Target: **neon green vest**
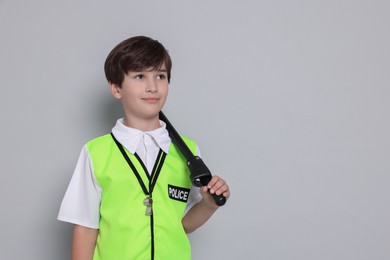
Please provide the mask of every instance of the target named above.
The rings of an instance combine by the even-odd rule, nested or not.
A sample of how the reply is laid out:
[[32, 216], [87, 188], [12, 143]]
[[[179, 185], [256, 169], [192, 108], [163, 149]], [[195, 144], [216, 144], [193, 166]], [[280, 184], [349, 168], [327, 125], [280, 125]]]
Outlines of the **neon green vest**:
[[[102, 189], [100, 212], [100, 226], [93, 260], [144, 260], [148, 259], [157, 260], [182, 260], [191, 259], [191, 250], [189, 241], [181, 222], [191, 186], [188, 169], [184, 158], [172, 143], [167, 156], [161, 149], [150, 181], [146, 168], [138, 157], [124, 150], [133, 165], [134, 172], [121, 152], [111, 135], [105, 135], [86, 143], [90, 154], [96, 179]], [[144, 200], [147, 196], [145, 192], [145, 188], [148, 193], [151, 189], [150, 184], [155, 182], [152, 193], [152, 216], [145, 215], [147, 208], [144, 204]], [[197, 145], [187, 138], [183, 138], [194, 154]], [[142, 190], [141, 182], [146, 186]]]

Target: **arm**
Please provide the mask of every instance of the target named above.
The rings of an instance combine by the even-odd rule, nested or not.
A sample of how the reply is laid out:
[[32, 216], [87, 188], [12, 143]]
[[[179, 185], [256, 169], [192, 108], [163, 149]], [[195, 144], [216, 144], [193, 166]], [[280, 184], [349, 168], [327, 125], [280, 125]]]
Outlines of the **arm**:
[[191, 233], [204, 224], [215, 212], [219, 207], [215, 203], [213, 199], [210, 195], [208, 191], [210, 188], [210, 193], [220, 195], [222, 194], [228, 199], [230, 195], [229, 187], [224, 180], [215, 175], [213, 176], [208, 185], [201, 188], [200, 192], [202, 196], [202, 200], [193, 206], [182, 219], [182, 224], [187, 234]]
[[75, 225], [74, 227], [72, 247], [72, 260], [92, 260], [96, 243], [96, 241], [98, 233], [98, 229], [93, 229], [78, 225]]

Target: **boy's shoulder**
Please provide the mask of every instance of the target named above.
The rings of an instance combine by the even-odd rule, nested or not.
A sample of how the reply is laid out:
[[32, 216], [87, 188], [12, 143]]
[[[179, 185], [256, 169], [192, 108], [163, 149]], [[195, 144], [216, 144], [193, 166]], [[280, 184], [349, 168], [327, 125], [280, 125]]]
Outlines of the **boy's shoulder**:
[[187, 145], [190, 144], [195, 144], [195, 141], [188, 137], [184, 135], [180, 134], [180, 136]]
[[106, 135], [99, 136], [94, 138], [90, 140], [86, 143], [86, 148], [87, 146], [88, 150], [94, 149], [95, 147], [99, 147], [107, 145], [112, 143], [113, 142], [113, 138], [112, 138], [111, 134], [104, 134]]
[[180, 135], [180, 136], [191, 151], [195, 154], [196, 154], [197, 146], [196, 142], [188, 137], [181, 134]]

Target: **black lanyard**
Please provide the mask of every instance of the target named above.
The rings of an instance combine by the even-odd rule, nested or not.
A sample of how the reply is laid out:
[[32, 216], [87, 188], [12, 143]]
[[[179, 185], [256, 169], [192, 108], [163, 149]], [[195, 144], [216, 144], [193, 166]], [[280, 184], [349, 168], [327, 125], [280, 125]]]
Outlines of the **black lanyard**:
[[135, 156], [138, 160], [143, 168], [149, 180], [149, 187], [147, 188], [142, 179], [136, 168], [130, 159], [122, 145], [119, 142], [111, 132], [111, 135], [117, 146], [121, 152], [124, 158], [127, 162], [137, 179], [145, 195], [151, 197], [152, 195], [153, 190], [158, 178], [165, 160], [167, 154], [160, 149], [155, 163], [151, 175], [149, 175], [147, 170], [144, 164], [140, 158], [136, 153]]

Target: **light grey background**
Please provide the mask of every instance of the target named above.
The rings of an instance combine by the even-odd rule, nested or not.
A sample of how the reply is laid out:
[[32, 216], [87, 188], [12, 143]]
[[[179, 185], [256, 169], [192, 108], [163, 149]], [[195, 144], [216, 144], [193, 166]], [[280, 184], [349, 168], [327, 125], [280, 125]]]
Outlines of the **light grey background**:
[[109, 131], [120, 113], [120, 108], [109, 93], [103, 72], [103, 63], [109, 51], [121, 40], [133, 35], [148, 35], [161, 41], [169, 50], [174, 63], [170, 95], [165, 112], [179, 131], [198, 141], [205, 161], [213, 171], [229, 180], [232, 192], [231, 200], [204, 226], [191, 236], [194, 259], [337, 260], [390, 260], [390, 211], [389, 207], [390, 157], [389, 89], [390, 75], [390, 1], [337, 1], [333, 0], [313, 1], [178, 1], [56, 1], [48, 0], [22, 1], [0, 0], [0, 50], [1, 108], [0, 259], [66, 260], [70, 257], [71, 225], [57, 221], [56, 216], [81, 148], [86, 141]]

